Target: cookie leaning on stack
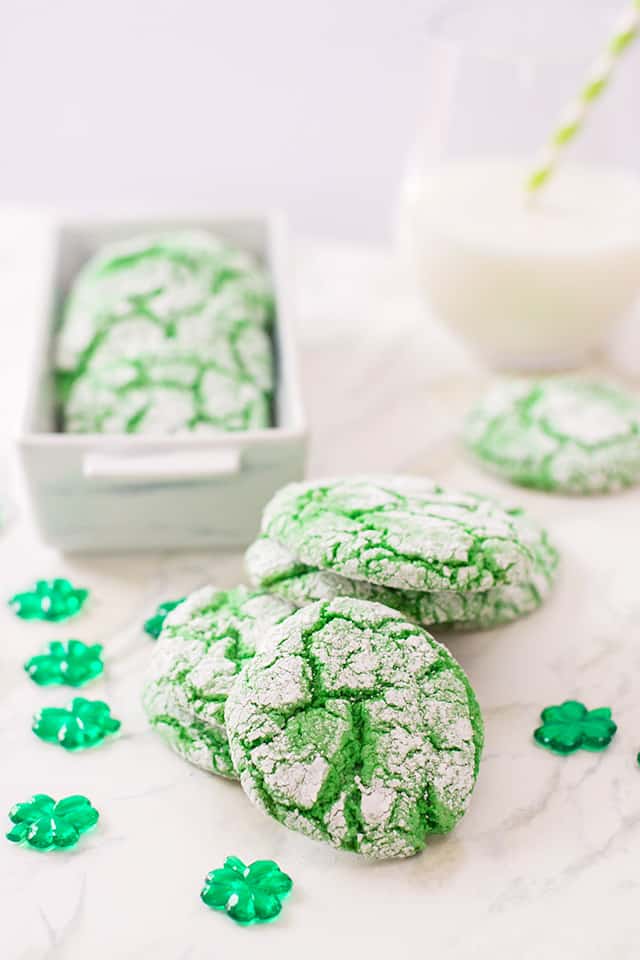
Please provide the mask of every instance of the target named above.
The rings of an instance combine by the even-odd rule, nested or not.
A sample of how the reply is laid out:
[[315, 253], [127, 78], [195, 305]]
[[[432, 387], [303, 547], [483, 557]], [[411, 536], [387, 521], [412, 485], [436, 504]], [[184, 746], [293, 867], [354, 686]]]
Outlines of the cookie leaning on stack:
[[263, 511], [263, 535], [247, 551], [246, 566], [252, 584], [279, 594], [298, 606], [313, 601], [348, 596], [384, 603], [424, 626], [438, 624], [467, 628], [489, 627], [509, 622], [538, 608], [553, 584], [558, 557], [545, 532], [531, 523], [520, 510], [504, 510], [486, 497], [448, 492], [421, 477], [359, 477], [308, 484], [292, 484], [279, 491]]
[[449, 832], [466, 811], [477, 775], [483, 741], [483, 725], [480, 710], [466, 676], [451, 654], [424, 630], [385, 606], [348, 597], [306, 606], [271, 629], [260, 652], [241, 673], [229, 695], [225, 714], [233, 761], [247, 796], [262, 810], [291, 829], [341, 848], [379, 859], [411, 856], [423, 848], [429, 834]]

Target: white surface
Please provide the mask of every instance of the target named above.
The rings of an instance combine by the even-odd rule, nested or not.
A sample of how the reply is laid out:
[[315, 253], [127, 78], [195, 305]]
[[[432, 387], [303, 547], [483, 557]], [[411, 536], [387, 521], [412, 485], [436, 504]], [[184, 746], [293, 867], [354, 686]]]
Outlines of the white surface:
[[[485, 714], [487, 744], [476, 793], [461, 826], [413, 859], [374, 866], [284, 830], [248, 805], [237, 787], [187, 766], [147, 729], [139, 704], [141, 681], [152, 646], [139, 627], [156, 603], [210, 581], [230, 586], [242, 577], [240, 557], [185, 554], [64, 561], [38, 542], [20, 490], [12, 484], [13, 516], [1, 539], [0, 599], [40, 576], [66, 575], [93, 590], [89, 612], [65, 627], [22, 623], [0, 607], [0, 760], [0, 814], [35, 791], [86, 793], [101, 811], [100, 824], [72, 854], [40, 854], [0, 841], [0, 941], [3, 960], [197, 960], [257, 956], [282, 960], [357, 954], [370, 960], [428, 955], [446, 960], [636, 960], [639, 938], [637, 846], [640, 839], [640, 773], [634, 759], [640, 745], [640, 707], [633, 679], [639, 668], [637, 536], [640, 491], [589, 500], [550, 497], [501, 486], [465, 462], [453, 440], [460, 416], [484, 378], [445, 335], [424, 323], [419, 307], [400, 287], [382, 255], [309, 247], [300, 264], [304, 388], [312, 422], [311, 475], [373, 469], [423, 471], [458, 486], [496, 492], [527, 507], [550, 528], [563, 556], [557, 589], [543, 611], [516, 625], [451, 640], [452, 649], [471, 676]], [[29, 720], [38, 707], [65, 703], [73, 691], [33, 686], [20, 666], [48, 640], [69, 636], [105, 643], [105, 678], [83, 689], [87, 697], [105, 697], [123, 723], [121, 739], [85, 754], [70, 755], [33, 737]], [[202, 878], [230, 852], [249, 859], [272, 857], [293, 876], [296, 886], [277, 924], [243, 930], [199, 902]], [[574, 695], [591, 706], [611, 705], [620, 729], [609, 751], [560, 759], [533, 745], [531, 738], [541, 708]], [[23, 339], [2, 353], [2, 437], [12, 424], [12, 400], [24, 373]], [[0, 241], [0, 263], [14, 262], [13, 301], [0, 281], [1, 313], [28, 304], [29, 278], [17, 256], [15, 229], [8, 250]]]
[[632, 174], [571, 165], [562, 165], [550, 182], [532, 197], [524, 187], [531, 170], [521, 162], [487, 158], [441, 165], [406, 186], [404, 202], [405, 229], [423, 291], [440, 318], [466, 337], [482, 355], [504, 366], [532, 369], [580, 362], [609, 335], [612, 324], [620, 320], [640, 292], [640, 180]]

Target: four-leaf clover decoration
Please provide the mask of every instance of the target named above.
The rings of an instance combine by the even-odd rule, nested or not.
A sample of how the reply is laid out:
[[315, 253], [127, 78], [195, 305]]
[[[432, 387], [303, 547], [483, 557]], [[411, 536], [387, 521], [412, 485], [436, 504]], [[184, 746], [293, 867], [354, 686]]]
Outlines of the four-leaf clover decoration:
[[281, 911], [282, 901], [289, 893], [293, 885], [291, 878], [280, 870], [275, 861], [265, 860], [256, 861], [247, 867], [239, 858], [232, 856], [226, 859], [223, 867], [212, 871], [207, 875], [201, 897], [205, 904], [217, 910], [223, 910], [238, 923], [245, 924], [256, 922], [265, 922], [275, 919]]
[[15, 594], [9, 601], [9, 605], [20, 618], [28, 620], [40, 620], [58, 622], [66, 620], [80, 612], [88, 596], [88, 590], [74, 587], [71, 581], [61, 578], [50, 580], [38, 580], [31, 590]]
[[600, 751], [608, 746], [617, 730], [617, 725], [611, 720], [611, 710], [605, 707], [589, 710], [579, 701], [568, 700], [559, 705], [546, 708], [541, 714], [542, 725], [534, 731], [534, 737], [537, 743], [558, 754], [567, 755], [581, 748], [592, 751]]
[[157, 607], [156, 612], [152, 617], [145, 621], [144, 626], [144, 631], [154, 639], [158, 639], [162, 630], [163, 625], [167, 615], [181, 603], [183, 602], [184, 598], [173, 601], [165, 601]]
[[121, 725], [120, 721], [111, 716], [110, 706], [99, 700], [93, 701], [78, 697], [73, 699], [67, 708], [45, 707], [34, 717], [32, 730], [39, 738], [47, 742], [56, 743], [69, 750], [78, 750], [98, 745], [108, 736], [117, 732]]
[[79, 687], [103, 673], [104, 666], [101, 656], [102, 646], [98, 644], [88, 646], [75, 638], [66, 642], [58, 641], [51, 642], [48, 646], [48, 652], [32, 657], [25, 663], [24, 668], [34, 682], [40, 685], [65, 684], [70, 686]]
[[16, 804], [9, 813], [9, 817], [15, 826], [5, 835], [10, 842], [24, 843], [40, 851], [68, 848], [72, 846], [79, 840], [80, 836], [96, 824], [99, 814], [86, 797], [79, 795], [69, 796], [57, 802], [50, 796], [43, 794], [36, 794], [29, 801]]

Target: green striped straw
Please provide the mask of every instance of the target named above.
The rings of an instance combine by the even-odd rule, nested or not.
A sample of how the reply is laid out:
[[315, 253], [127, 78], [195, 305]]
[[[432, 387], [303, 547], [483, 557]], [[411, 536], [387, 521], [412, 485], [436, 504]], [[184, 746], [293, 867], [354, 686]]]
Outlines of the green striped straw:
[[552, 176], [562, 149], [575, 138], [583, 126], [591, 104], [600, 97], [608, 85], [617, 62], [640, 32], [640, 0], [633, 0], [633, 6], [623, 14], [604, 52], [593, 66], [585, 84], [575, 100], [570, 103], [562, 114], [560, 121], [549, 142], [543, 151], [536, 166], [532, 170], [527, 181], [527, 188], [531, 193], [539, 190]]

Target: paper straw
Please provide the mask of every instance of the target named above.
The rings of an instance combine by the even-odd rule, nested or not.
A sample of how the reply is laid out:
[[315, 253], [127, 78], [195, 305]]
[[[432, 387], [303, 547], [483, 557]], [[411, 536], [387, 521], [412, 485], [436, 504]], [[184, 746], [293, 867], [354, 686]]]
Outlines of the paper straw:
[[606, 49], [593, 66], [585, 83], [577, 97], [566, 108], [561, 117], [558, 125], [527, 180], [527, 189], [531, 192], [537, 191], [547, 182], [553, 173], [562, 149], [575, 138], [583, 126], [591, 104], [599, 99], [608, 85], [617, 62], [638, 35], [640, 31], [640, 0], [633, 0], [633, 5], [621, 18], [614, 33], [610, 39]]

